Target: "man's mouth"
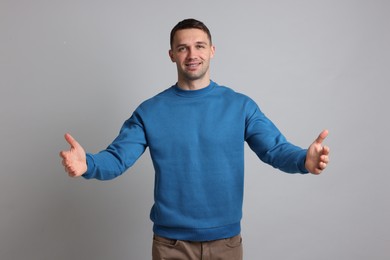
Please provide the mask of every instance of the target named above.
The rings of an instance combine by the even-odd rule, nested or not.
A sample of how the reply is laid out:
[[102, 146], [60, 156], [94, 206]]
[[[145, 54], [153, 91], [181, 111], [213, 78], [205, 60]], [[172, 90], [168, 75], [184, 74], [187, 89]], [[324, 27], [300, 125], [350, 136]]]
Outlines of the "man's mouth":
[[190, 62], [192, 63], [187, 63], [185, 64], [186, 68], [187, 68], [191, 70], [191, 69], [195, 69], [199, 66], [200, 66], [201, 63], [199, 62]]

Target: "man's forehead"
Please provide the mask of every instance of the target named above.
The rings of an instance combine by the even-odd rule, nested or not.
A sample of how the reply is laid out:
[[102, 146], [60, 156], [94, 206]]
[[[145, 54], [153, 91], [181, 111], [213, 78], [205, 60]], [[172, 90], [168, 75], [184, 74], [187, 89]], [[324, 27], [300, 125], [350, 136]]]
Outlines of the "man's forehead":
[[175, 33], [173, 41], [174, 45], [188, 44], [195, 43], [199, 43], [210, 44], [210, 41], [208, 37], [207, 33], [199, 29], [193, 28], [189, 29], [183, 29], [179, 30]]

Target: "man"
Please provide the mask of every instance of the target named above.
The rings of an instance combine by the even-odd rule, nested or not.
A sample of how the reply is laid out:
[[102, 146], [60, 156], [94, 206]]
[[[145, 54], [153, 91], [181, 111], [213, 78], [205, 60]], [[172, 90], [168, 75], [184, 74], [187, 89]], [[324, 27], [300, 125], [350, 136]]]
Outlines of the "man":
[[68, 134], [64, 137], [71, 147], [69, 151], [62, 151], [60, 155], [66, 171], [72, 177], [82, 176], [88, 179], [93, 178], [104, 180], [115, 178], [125, 171], [149, 148], [155, 171], [155, 196], [150, 218], [154, 222], [153, 259], [242, 259], [242, 248], [240, 232], [240, 224], [242, 213], [244, 178], [244, 143], [246, 142], [261, 160], [283, 171], [291, 173], [307, 173], [320, 174], [326, 167], [329, 161], [329, 148], [321, 144], [329, 132], [325, 129], [306, 151], [288, 142], [275, 126], [260, 110], [256, 103], [248, 97], [211, 81], [209, 65], [215, 51], [209, 30], [202, 22], [192, 19], [187, 19], [178, 23], [171, 31], [169, 57], [177, 65], [178, 79], [176, 84], [141, 104], [124, 124], [117, 138], [104, 150], [97, 154], [87, 154], [77, 141]]

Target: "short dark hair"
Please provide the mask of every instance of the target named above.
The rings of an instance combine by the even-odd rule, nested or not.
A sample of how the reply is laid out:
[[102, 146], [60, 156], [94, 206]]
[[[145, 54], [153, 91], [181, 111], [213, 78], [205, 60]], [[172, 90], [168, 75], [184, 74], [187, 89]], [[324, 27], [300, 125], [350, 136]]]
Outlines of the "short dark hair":
[[172, 30], [170, 34], [170, 45], [172, 49], [173, 40], [175, 35], [177, 31], [185, 29], [199, 29], [205, 32], [209, 38], [210, 44], [212, 43], [212, 39], [211, 34], [209, 30], [206, 25], [202, 22], [192, 18], [188, 19], [186, 19], [184, 20], [179, 22]]

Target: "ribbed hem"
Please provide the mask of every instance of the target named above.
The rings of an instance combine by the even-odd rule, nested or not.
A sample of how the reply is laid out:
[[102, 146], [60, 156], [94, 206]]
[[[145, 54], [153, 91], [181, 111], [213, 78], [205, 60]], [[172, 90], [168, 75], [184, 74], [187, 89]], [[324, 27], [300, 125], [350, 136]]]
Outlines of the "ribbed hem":
[[223, 239], [232, 237], [240, 234], [241, 230], [240, 222], [220, 227], [201, 229], [188, 229], [167, 227], [161, 226], [154, 224], [153, 228], [153, 232], [157, 235], [166, 238], [173, 239], [198, 242], [203, 241], [201, 242]]

